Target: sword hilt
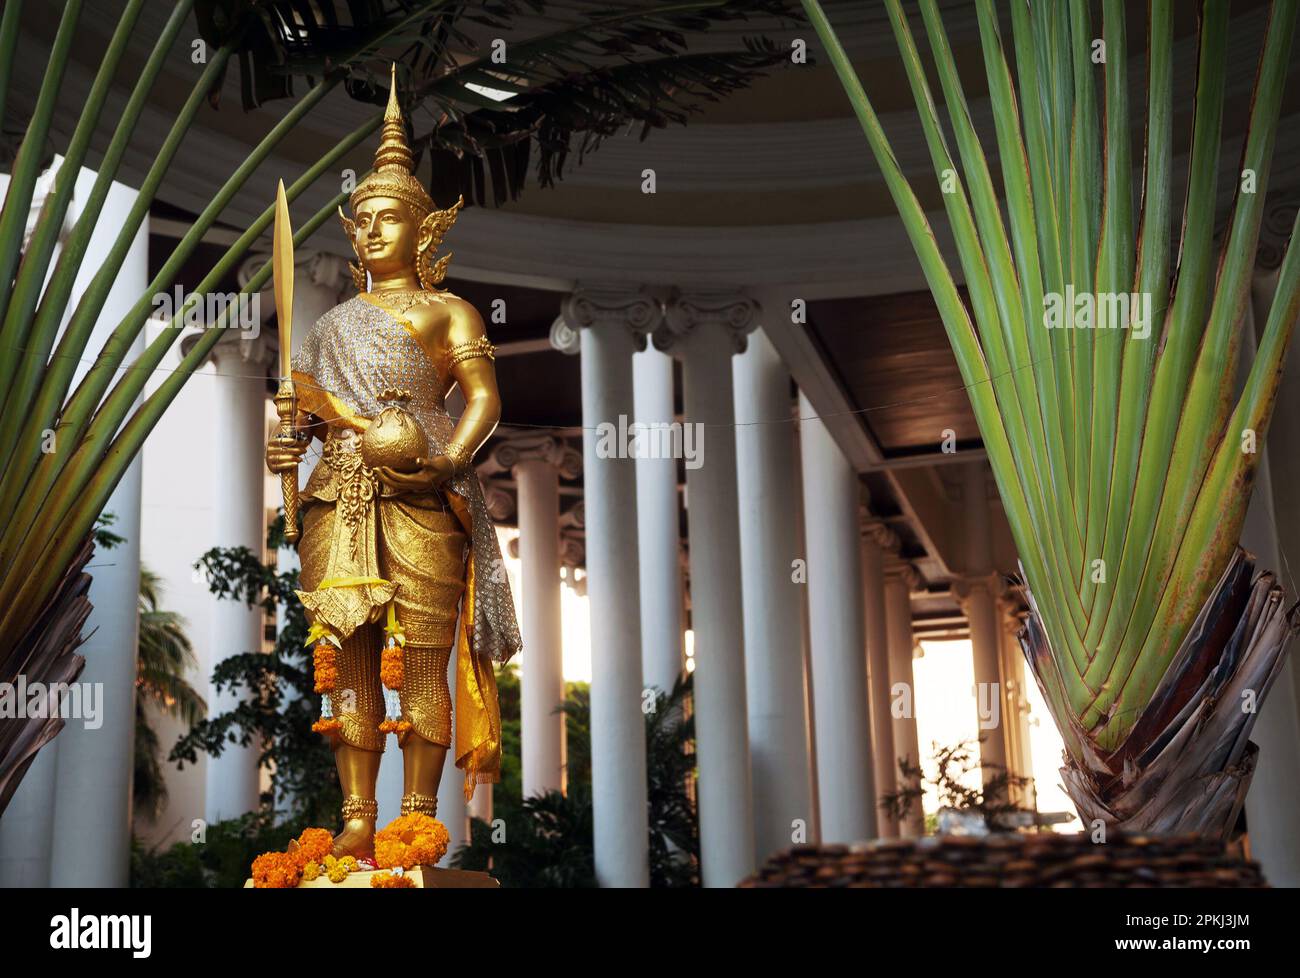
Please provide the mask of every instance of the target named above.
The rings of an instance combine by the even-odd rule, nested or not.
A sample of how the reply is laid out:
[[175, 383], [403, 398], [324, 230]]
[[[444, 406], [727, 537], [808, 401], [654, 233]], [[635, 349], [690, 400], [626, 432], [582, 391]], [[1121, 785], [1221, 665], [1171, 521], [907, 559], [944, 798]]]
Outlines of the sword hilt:
[[[296, 544], [299, 538], [298, 521], [299, 500], [298, 473], [296, 465], [292, 470], [281, 472], [282, 495], [285, 517], [285, 540], [290, 545]], [[295, 425], [297, 408], [296, 395], [292, 381], [281, 380], [274, 401], [280, 420], [280, 426], [276, 437], [287, 439], [296, 437]]]

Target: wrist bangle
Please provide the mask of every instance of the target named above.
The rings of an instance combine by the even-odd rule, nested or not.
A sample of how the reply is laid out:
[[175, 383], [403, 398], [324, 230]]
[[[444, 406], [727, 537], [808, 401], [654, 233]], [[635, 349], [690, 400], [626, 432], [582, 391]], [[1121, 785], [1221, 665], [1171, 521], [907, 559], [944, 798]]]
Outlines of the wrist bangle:
[[446, 447], [444, 454], [452, 463], [454, 475], [460, 475], [469, 470], [474, 454], [458, 441], [452, 440]]

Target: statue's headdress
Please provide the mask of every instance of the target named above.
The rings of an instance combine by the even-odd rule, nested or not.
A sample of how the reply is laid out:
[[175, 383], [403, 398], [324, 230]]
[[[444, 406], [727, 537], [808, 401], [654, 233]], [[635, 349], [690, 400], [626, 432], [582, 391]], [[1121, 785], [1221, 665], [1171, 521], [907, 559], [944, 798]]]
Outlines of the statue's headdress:
[[[454, 223], [463, 204], [463, 196], [450, 208], [438, 210], [426, 189], [413, 174], [414, 157], [409, 144], [397, 96], [396, 70], [393, 64], [391, 72], [391, 86], [373, 170], [361, 180], [348, 200], [354, 215], [359, 204], [372, 197], [388, 197], [400, 200], [408, 206], [419, 227], [416, 269], [421, 285], [432, 290], [445, 276], [451, 253], [434, 262], [433, 256], [446, 233]], [[355, 251], [355, 223], [340, 210], [340, 218]], [[366, 282], [364, 267], [350, 265], [358, 290], [365, 290]]]

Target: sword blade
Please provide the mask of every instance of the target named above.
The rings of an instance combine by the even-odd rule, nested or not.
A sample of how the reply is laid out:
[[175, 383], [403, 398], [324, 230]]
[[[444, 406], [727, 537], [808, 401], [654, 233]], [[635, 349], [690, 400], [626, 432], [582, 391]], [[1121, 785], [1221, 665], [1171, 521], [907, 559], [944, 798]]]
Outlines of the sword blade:
[[292, 304], [294, 279], [294, 254], [293, 237], [283, 180], [278, 182], [273, 239], [273, 269], [274, 295], [278, 327], [279, 343], [280, 377], [287, 380], [291, 379]]

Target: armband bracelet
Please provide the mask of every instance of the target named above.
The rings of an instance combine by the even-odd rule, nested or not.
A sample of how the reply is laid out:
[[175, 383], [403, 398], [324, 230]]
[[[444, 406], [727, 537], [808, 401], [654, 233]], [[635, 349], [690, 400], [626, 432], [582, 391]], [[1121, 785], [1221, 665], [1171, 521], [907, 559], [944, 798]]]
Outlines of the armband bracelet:
[[466, 360], [485, 357], [491, 360], [495, 360], [495, 347], [485, 337], [481, 336], [471, 340], [452, 347], [446, 352], [446, 369], [449, 371], [458, 364]]
[[452, 463], [454, 474], [458, 476], [468, 471], [472, 463], [473, 453], [459, 442], [452, 440], [446, 447], [444, 454]]

